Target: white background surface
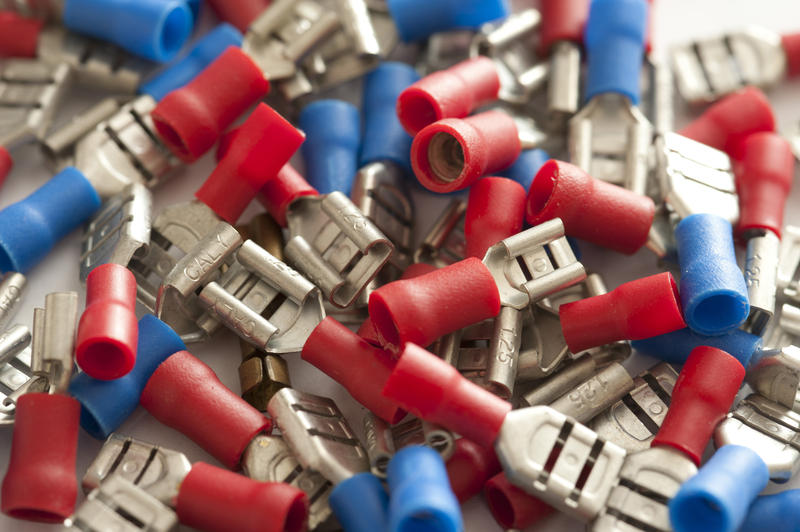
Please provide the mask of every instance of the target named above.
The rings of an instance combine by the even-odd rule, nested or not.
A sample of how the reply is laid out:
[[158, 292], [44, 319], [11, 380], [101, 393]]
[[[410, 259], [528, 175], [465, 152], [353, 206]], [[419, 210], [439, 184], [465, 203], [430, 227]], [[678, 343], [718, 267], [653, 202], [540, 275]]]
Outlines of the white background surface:
[[[655, 33], [655, 50], [660, 56], [670, 44], [752, 24], [783, 32], [800, 31], [800, 2], [788, 0], [662, 0], [656, 2]], [[83, 289], [78, 281], [79, 235], [77, 231], [58, 245], [46, 260], [28, 275], [29, 287], [15, 321], [31, 326], [33, 307], [43, 305], [45, 295], [52, 291], [75, 290], [80, 293], [81, 309], [84, 302]], [[645, 250], [630, 258], [584, 246], [584, 262], [588, 269], [604, 274], [610, 289], [623, 282], [656, 272], [654, 255]], [[117, 432], [182, 451], [193, 461], [217, 462], [188, 439], [175, 431], [161, 425], [139, 408]], [[52, 176], [44, 167], [38, 151], [32, 146], [14, 152], [16, 166], [0, 192], [0, 208], [20, 200]], [[294, 388], [333, 397], [360, 433], [361, 407], [352, 401], [347, 393], [326, 376], [293, 354], [288, 359]], [[240, 362], [238, 343], [232, 334], [222, 333], [206, 344], [189, 346], [190, 351], [211, 366], [225, 384], [238, 393], [239, 387], [237, 368]], [[174, 203], [188, 200], [212, 168], [213, 162], [209, 156], [154, 192], [156, 209]], [[800, 119], [800, 81], [792, 81], [768, 92], [775, 109], [781, 131], [789, 132]], [[467, 532], [490, 532], [498, 530], [479, 495], [463, 507]], [[443, 204], [441, 199], [417, 198], [418, 219], [422, 221], [417, 230], [417, 236], [423, 234]], [[102, 444], [82, 432], [80, 436], [77, 475], [81, 477]], [[0, 531], [40, 531], [58, 529], [51, 526], [12, 520], [0, 514]], [[530, 530], [580, 530], [580, 524], [563, 516], [555, 516]], [[2, 427], [0, 431], [0, 472], [4, 474], [8, 459], [11, 439], [11, 427]], [[800, 224], [800, 187], [795, 186], [787, 212], [787, 223]], [[675, 125], [680, 128], [692, 116], [678, 108]], [[260, 206], [252, 205], [243, 219], [260, 210]], [[785, 487], [800, 487], [800, 482], [796, 480]], [[531, 4], [525, 1], [516, 1], [517, 5]]]

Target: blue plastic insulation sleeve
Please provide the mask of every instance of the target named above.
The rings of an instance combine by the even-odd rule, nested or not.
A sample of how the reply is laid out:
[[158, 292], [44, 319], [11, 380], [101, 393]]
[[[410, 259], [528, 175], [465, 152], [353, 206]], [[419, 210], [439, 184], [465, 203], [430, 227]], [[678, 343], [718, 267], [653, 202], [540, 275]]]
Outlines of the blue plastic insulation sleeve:
[[170, 92], [186, 85], [230, 46], [241, 47], [243, 37], [240, 31], [228, 23], [221, 23], [197, 41], [186, 55], [139, 87], [139, 93], [148, 94], [158, 102]]
[[671, 523], [676, 532], [734, 532], [741, 526], [751, 505], [770, 479], [767, 466], [756, 452], [747, 447], [735, 445], [724, 445], [718, 449], [700, 469], [697, 474], [683, 483], [678, 491], [668, 504]]
[[165, 62], [173, 59], [189, 38], [194, 22], [194, 18], [188, 4], [182, 0], [64, 0], [63, 22], [66, 27], [80, 33], [113, 43], [134, 54], [158, 62]]
[[749, 301], [745, 280], [736, 260], [731, 223], [720, 217], [710, 214], [693, 214], [682, 220], [676, 227], [675, 234], [679, 262], [681, 273], [679, 289], [684, 317], [690, 329], [704, 335], [719, 335], [737, 328], [749, 315]]
[[337, 519], [346, 532], [372, 532], [386, 530], [388, 522], [388, 512], [389, 498], [380, 479], [371, 473], [359, 473], [340, 483], [334, 487], [329, 496], [329, 504]]
[[[415, 445], [406, 447], [395, 454], [389, 464], [387, 474], [390, 494], [389, 513], [389, 532], [403, 532], [414, 529], [425, 530], [430, 529], [439, 532], [460, 532], [464, 529], [459, 503], [452, 490], [444, 463], [440, 455], [429, 447]], [[418, 528], [412, 528], [415, 523]]]
[[599, 94], [610, 93], [618, 93], [627, 96], [634, 105], [638, 105], [640, 97], [640, 73], [644, 57], [644, 48], [647, 23], [647, 14], [648, 6], [646, 0], [592, 0], [584, 35], [584, 42], [587, 52], [587, 84], [585, 97], [587, 101]]
[[0, 212], [0, 272], [14, 271], [26, 274], [49, 253], [56, 243], [69, 233], [83, 224], [101, 206], [101, 200], [93, 186], [80, 171], [73, 167], [67, 167], [24, 199], [8, 206]]
[[317, 101], [303, 108], [299, 117], [299, 125], [306, 135], [306, 139], [300, 148], [306, 168], [307, 181], [323, 195], [338, 190], [348, 196], [358, 168], [358, 157], [361, 141], [361, 122], [359, 109], [352, 104], [341, 100], [327, 99]]
[[359, 163], [360, 167], [379, 161], [390, 161], [411, 173], [410, 154], [412, 138], [403, 128], [396, 113], [396, 101], [402, 91], [421, 78], [414, 68], [404, 63], [394, 62], [384, 62], [364, 78], [363, 109], [364, 128]]
[[136, 362], [133, 369], [127, 375], [115, 380], [106, 381], [94, 379], [82, 372], [73, 377], [68, 392], [81, 403], [80, 423], [84, 430], [97, 439], [103, 439], [116, 430], [134, 411], [138, 405], [141, 394], [150, 377], [159, 365], [171, 355], [187, 348], [179, 336], [167, 325], [153, 315], [147, 314], [141, 318], [138, 324], [138, 344]]

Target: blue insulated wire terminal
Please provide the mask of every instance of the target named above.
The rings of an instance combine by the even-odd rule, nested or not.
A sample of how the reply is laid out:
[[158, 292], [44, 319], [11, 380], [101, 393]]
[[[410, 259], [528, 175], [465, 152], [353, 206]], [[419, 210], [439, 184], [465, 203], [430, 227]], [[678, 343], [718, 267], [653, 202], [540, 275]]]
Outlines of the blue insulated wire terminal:
[[497, 174], [503, 177], [506, 177], [515, 181], [522, 185], [526, 192], [529, 191], [531, 185], [538, 171], [545, 162], [551, 158], [545, 150], [538, 149], [533, 149], [523, 150], [515, 162], [507, 169]]
[[775, 494], [758, 497], [752, 505], [743, 524], [738, 532], [775, 532], [779, 531], [790, 532], [800, 532], [800, 489], [792, 489]]
[[640, 93], [640, 73], [644, 56], [644, 47], [647, 24], [647, 2], [643, 0], [592, 0], [584, 35], [588, 66], [586, 96], [587, 101], [599, 94], [613, 92], [622, 94], [629, 98], [634, 105], [638, 105]]
[[63, 21], [65, 26], [77, 32], [111, 42], [136, 55], [158, 62], [165, 62], [173, 59], [190, 37], [193, 24], [193, 16], [186, 2], [182, 0], [64, 0]]
[[336, 485], [329, 495], [329, 504], [339, 522], [346, 532], [373, 532], [386, 530], [387, 526], [389, 498], [380, 479], [373, 474], [364, 472], [357, 474]]
[[749, 365], [754, 354], [760, 355], [763, 341], [761, 337], [736, 329], [721, 335], [713, 336], [707, 336], [696, 333], [687, 327], [673, 332], [642, 340], [632, 341], [631, 347], [643, 354], [652, 356], [668, 363], [682, 365], [696, 346], [708, 346], [723, 350], [738, 359], [746, 369]]
[[471, 29], [476, 29], [486, 22], [506, 17], [510, 12], [509, 0], [388, 0], [387, 5], [403, 41], [410, 42], [421, 40], [428, 37], [434, 33], [458, 28]]
[[749, 315], [748, 293], [743, 274], [736, 261], [731, 223], [718, 216], [710, 214], [694, 214], [682, 220], [676, 227], [675, 234], [681, 275], [679, 288], [685, 321], [692, 330], [703, 335], [717, 335], [736, 329]]
[[306, 139], [300, 148], [305, 163], [308, 182], [322, 195], [338, 190], [348, 196], [358, 168], [358, 154], [361, 142], [361, 123], [359, 109], [349, 102], [332, 99], [325, 99], [311, 103], [302, 110], [299, 117], [299, 125], [306, 135]]
[[402, 91], [421, 78], [414, 68], [404, 63], [394, 62], [384, 62], [365, 77], [363, 97], [364, 130], [359, 163], [360, 167], [379, 161], [390, 161], [411, 173], [410, 154], [412, 138], [401, 125], [396, 112], [396, 101]]
[[153, 97], [156, 101], [160, 101], [166, 94], [187, 84], [201, 71], [217, 58], [222, 52], [230, 46], [241, 47], [243, 37], [240, 31], [228, 23], [222, 23], [198, 40], [187, 54], [141, 86], [139, 92]]
[[387, 477], [390, 491], [389, 516], [389, 532], [411, 532], [433, 530], [440, 532], [461, 532], [463, 528], [460, 506], [452, 490], [444, 463], [438, 453], [429, 447], [414, 445], [404, 448], [395, 454], [388, 465]]
[[67, 167], [26, 198], [3, 209], [0, 213], [0, 272], [16, 271], [24, 274], [29, 271], [48, 254], [58, 241], [85, 222], [101, 205], [100, 198], [92, 185], [80, 171], [73, 167]]
[[767, 466], [757, 453], [747, 447], [735, 445], [726, 445], [719, 448], [697, 473], [683, 484], [668, 505], [671, 523], [676, 532], [733, 532], [739, 529], [745, 518], [749, 508], [760, 492], [768, 484], [769, 474]]
[[80, 423], [86, 432], [98, 439], [103, 439], [118, 428], [133, 412], [138, 405], [141, 394], [150, 377], [160, 364], [171, 355], [187, 348], [179, 336], [167, 325], [153, 315], [147, 314], [141, 318], [138, 324], [138, 345], [135, 366], [128, 374], [118, 379], [106, 381], [94, 379], [82, 372], [73, 377], [68, 393], [81, 403]]

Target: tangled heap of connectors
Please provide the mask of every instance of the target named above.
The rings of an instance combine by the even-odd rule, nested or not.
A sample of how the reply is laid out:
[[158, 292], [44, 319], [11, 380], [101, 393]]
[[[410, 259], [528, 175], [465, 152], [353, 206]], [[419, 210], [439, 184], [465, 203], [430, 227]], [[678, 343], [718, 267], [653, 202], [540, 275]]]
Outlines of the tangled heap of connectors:
[[[494, 519], [504, 528], [525, 529], [558, 510], [598, 532], [714, 532], [800, 530], [800, 489], [761, 496], [769, 481], [788, 482], [800, 465], [800, 229], [782, 225], [795, 168], [793, 145], [779, 134], [764, 88], [800, 71], [800, 37], [753, 29], [675, 47], [663, 63], [650, 51], [647, 0], [543, 0], [513, 9], [499, 0], [0, 0], [0, 179], [24, 179], [10, 170], [36, 144], [55, 175], [29, 196], [0, 210], [0, 421], [11, 450], [0, 496], [1, 511], [12, 518], [53, 523], [88, 532], [169, 532], [182, 525], [212, 532], [290, 532], [343, 529], [347, 532], [459, 532], [465, 529], [460, 504], [482, 492]], [[81, 230], [80, 280], [85, 286], [85, 309], [76, 291], [50, 291], [28, 327], [12, 322], [33, 268], [60, 268], [48, 256], [60, 240]], [[192, 462], [182, 452], [122, 434], [138, 405], [161, 424], [182, 433], [218, 463]], [[578, 248], [613, 258], [649, 249], [660, 273], [631, 280], [610, 291]], [[210, 341], [215, 334], [239, 337], [241, 396], [230, 389], [186, 345]], [[189, 201], [158, 205], [159, 187], [216, 148], [216, 165]], [[362, 406], [346, 417], [333, 400], [290, 383], [288, 358], [295, 373], [322, 370]], [[105, 442], [83, 476], [78, 504], [77, 449], [90, 437]], [[675, 133], [673, 89], [698, 112], [693, 122]], [[104, 94], [78, 111], [68, 93]]]

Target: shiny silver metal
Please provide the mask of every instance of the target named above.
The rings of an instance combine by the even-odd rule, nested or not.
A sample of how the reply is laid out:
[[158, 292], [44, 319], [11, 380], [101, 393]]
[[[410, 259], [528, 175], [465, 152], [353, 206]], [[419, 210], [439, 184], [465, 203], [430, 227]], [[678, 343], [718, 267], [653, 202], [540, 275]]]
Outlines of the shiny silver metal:
[[470, 56], [484, 55], [493, 57], [515, 46], [521, 47], [531, 43], [525, 42], [535, 37], [535, 32], [541, 24], [541, 14], [537, 9], [529, 8], [510, 15], [501, 21], [497, 22], [491, 22], [483, 24], [470, 43]]
[[278, 427], [284, 439], [302, 466], [318, 473], [336, 485], [358, 473], [369, 470], [370, 464], [366, 453], [341, 412], [331, 399], [294, 390], [290, 388], [284, 388], [275, 394], [268, 404], [268, 413]]
[[331, 522], [333, 514], [328, 502], [333, 485], [320, 474], [303, 467], [298, 461], [287, 444], [280, 436], [257, 435], [245, 450], [242, 457], [242, 465], [243, 473], [252, 479], [262, 482], [285, 482], [305, 492], [308, 498], [309, 510], [308, 529], [313, 531], [324, 527], [324, 525]]
[[213, 231], [220, 220], [214, 211], [204, 203], [196, 200], [181, 204], [172, 205], [162, 210], [152, 223], [149, 246], [141, 253], [133, 256], [128, 266], [137, 278], [137, 301], [150, 312], [155, 312], [158, 289], [163, 280], [172, 269], [180, 257], [192, 250], [201, 238]]
[[119, 264], [127, 267], [135, 256], [144, 255], [150, 242], [152, 207], [152, 194], [143, 184], [133, 183], [124, 188], [120, 193], [105, 201], [99, 211], [93, 215], [85, 227], [82, 240], [80, 279], [85, 282], [91, 270], [100, 265], [110, 263]]
[[113, 432], [107, 439], [100, 451], [88, 468], [82, 480], [82, 488], [85, 494], [96, 489], [113, 476], [124, 478], [167, 506], [174, 507], [182, 481], [192, 468], [191, 464], [185, 455], [179, 452], [118, 434]]
[[781, 292], [781, 296], [789, 299], [795, 302], [800, 302], [800, 286], [798, 283], [798, 268], [800, 268], [800, 227], [792, 226], [786, 226], [782, 232], [781, 242], [778, 263], [777, 282], [778, 288]]
[[650, 443], [658, 431], [670, 405], [671, 396], [678, 374], [672, 366], [666, 363], [661, 363], [634, 378], [633, 388], [630, 392], [591, 422], [589, 426], [603, 438], [620, 446], [630, 452], [640, 451], [649, 448]]
[[[361, 168], [356, 175], [350, 196], [354, 205], [361, 210], [368, 219], [372, 221], [379, 230], [389, 238], [395, 248], [386, 267], [381, 270], [379, 277], [384, 282], [396, 279], [411, 262], [414, 221], [414, 206], [405, 185], [405, 172], [398, 166], [388, 161], [377, 161], [369, 164]], [[392, 273], [392, 278], [384, 280], [384, 275]]]
[[57, 126], [42, 139], [40, 146], [47, 160], [50, 167], [55, 173], [67, 166], [75, 166], [75, 149], [79, 141], [90, 132], [95, 129], [97, 125], [113, 116], [120, 109], [120, 104], [115, 98], [106, 98], [77, 115], [66, 122]]
[[497, 283], [502, 305], [511, 307], [521, 310], [536, 301], [583, 280], [587, 274], [582, 264], [578, 262], [565, 236], [563, 222], [557, 218], [526, 230], [503, 240], [488, 249], [483, 260]]
[[415, 66], [420, 75], [424, 76], [436, 71], [445, 69], [469, 58], [475, 37], [475, 32], [471, 30], [455, 30], [434, 33], [428, 40]]
[[778, 262], [780, 247], [780, 238], [770, 230], [764, 230], [755, 235], [744, 235], [747, 240], [747, 248], [744, 275], [748, 290], [748, 297], [750, 304], [750, 313], [742, 328], [749, 333], [759, 336], [763, 335], [775, 312]]
[[521, 105], [527, 103], [534, 92], [545, 84], [548, 73], [548, 66], [537, 58], [534, 49], [535, 33], [541, 22], [541, 16], [538, 10], [530, 8], [510, 15], [501, 21], [485, 23], [472, 39], [470, 46], [470, 56], [475, 57], [479, 55], [487, 56], [494, 60], [501, 83], [498, 99], [512, 105]]
[[746, 379], [755, 392], [766, 398], [794, 411], [800, 412], [800, 347], [790, 345], [779, 350], [765, 353], [748, 370]]
[[609, 408], [634, 388], [634, 382], [627, 370], [619, 363], [613, 362], [560, 397], [549, 403], [550, 407], [575, 420], [580, 423], [587, 424], [598, 415]]
[[0, 279], [0, 333], [5, 330], [9, 322], [16, 314], [24, 292], [27, 285], [27, 279], [23, 274], [16, 272], [6, 272]]
[[0, 427], [13, 424], [14, 420], [16, 398], [29, 388], [29, 383], [32, 377], [31, 362], [31, 350], [29, 346], [31, 341], [31, 332], [27, 327], [18, 324], [9, 328], [0, 335]]
[[372, 413], [368, 411], [363, 418], [363, 428], [365, 440], [365, 449], [369, 458], [370, 468], [370, 472], [382, 479], [385, 479], [387, 475], [388, 465], [395, 451], [394, 442], [390, 425], [385, 421]]
[[522, 336], [518, 360], [517, 383], [525, 383], [544, 378], [558, 370], [562, 363], [572, 356], [561, 331], [560, 320], [557, 313], [553, 313], [536, 305], [523, 311], [523, 317]]
[[338, 11], [343, 30], [352, 39], [352, 46], [356, 56], [369, 56], [378, 57], [381, 53], [381, 46], [370, 16], [366, 0], [336, 0], [335, 5]]
[[178, 517], [174, 511], [140, 488], [120, 475], [112, 475], [88, 495], [86, 499], [65, 522], [65, 530], [89, 532], [107, 532], [112, 530], [116, 532], [174, 532], [178, 526]]
[[285, 246], [285, 257], [320, 288], [324, 296], [334, 305], [341, 308], [346, 308], [352, 305], [359, 295], [389, 260], [394, 250], [392, 242], [343, 194], [337, 191], [321, 196], [302, 196], [288, 206], [287, 219], [290, 237]]
[[336, 0], [331, 4], [323, 5], [324, 9], [333, 8], [338, 15], [341, 29], [324, 41], [299, 63], [299, 70], [294, 79], [278, 82], [278, 90], [289, 100], [312, 95], [362, 76], [377, 66], [381, 58], [386, 56], [395, 48], [399, 40], [396, 25], [385, 6], [374, 6], [364, 0]]
[[512, 397], [516, 380], [520, 349], [522, 338], [523, 312], [510, 307], [502, 307], [499, 314], [493, 321], [493, 332], [489, 346], [489, 356], [486, 377], [486, 385], [491, 392], [508, 401]]
[[714, 434], [714, 442], [717, 447], [728, 444], [740, 445], [748, 447], [759, 455], [767, 465], [772, 481], [784, 482], [790, 479], [800, 468], [800, 414], [757, 394], [752, 394], [740, 402], [731, 414], [716, 427]]
[[667, 62], [654, 58], [651, 53], [645, 60], [643, 96], [640, 106], [652, 125], [656, 136], [675, 131], [674, 122], [675, 109], [674, 102], [674, 80], [672, 70]]
[[412, 445], [422, 445], [430, 447], [438, 453], [445, 462], [451, 458], [455, 450], [455, 437], [453, 433], [437, 425], [413, 417], [407, 418], [392, 426], [368, 411], [363, 418], [363, 424], [366, 443], [365, 447], [369, 460], [371, 472], [380, 478], [386, 478], [388, 464], [394, 454], [402, 448]]
[[75, 345], [78, 316], [78, 294], [74, 292], [55, 292], [46, 295], [44, 309], [37, 308], [34, 312], [31, 369], [34, 376], [46, 380], [49, 393], [66, 393], [73, 370]]
[[462, 199], [453, 199], [442, 212], [424, 238], [414, 254], [414, 262], [422, 262], [434, 265], [438, 268], [446, 266], [464, 259], [466, 254], [464, 231], [464, 222], [467, 202]]
[[567, 122], [579, 110], [580, 94], [581, 52], [579, 43], [564, 40], [554, 43], [550, 51], [548, 89], [547, 94], [548, 110], [552, 123], [562, 129], [566, 126]]
[[783, 347], [792, 343], [800, 334], [800, 307], [786, 303], [782, 305], [780, 315], [778, 322], [778, 326], [773, 329], [780, 339], [778, 343], [773, 344], [767, 343], [767, 348], [778, 347]]
[[93, 88], [100, 88], [107, 91], [131, 94], [135, 94], [143, 79], [154, 68], [154, 64], [131, 55], [122, 49], [109, 43], [89, 38], [70, 31], [60, 25], [49, 25], [40, 32], [37, 48], [37, 54], [40, 60], [52, 64], [66, 63], [72, 69], [79, 84]]
[[506, 416], [495, 444], [495, 450], [509, 481], [529, 493], [541, 499], [557, 509], [585, 522], [593, 520], [603, 509], [624, 462], [626, 451], [615, 444], [604, 440], [591, 430], [547, 406], [534, 406], [511, 411]]
[[595, 178], [618, 185], [643, 195], [647, 193], [647, 180], [649, 169], [648, 159], [652, 140], [652, 126], [640, 110], [630, 102], [626, 96], [615, 93], [604, 93], [594, 97], [569, 121], [569, 136], [568, 141], [570, 158], [572, 162]]
[[679, 92], [684, 99], [691, 103], [708, 103], [747, 85], [767, 87], [775, 84], [785, 76], [787, 59], [781, 44], [781, 36], [764, 28], [750, 27], [743, 30], [726, 34], [708, 39], [704, 39], [673, 47], [670, 53]]
[[95, 129], [79, 141], [75, 149], [75, 164], [93, 185], [101, 197], [105, 199], [118, 193], [129, 183], [141, 183], [150, 188], [157, 186], [176, 174], [184, 165], [163, 142], [156, 132], [150, 113], [157, 104], [151, 96], [143, 95], [121, 107], [113, 116], [97, 125]]
[[524, 406], [548, 405], [573, 388], [591, 377], [596, 372], [598, 365], [597, 361], [591, 355], [585, 355], [573, 361], [568, 362], [558, 371], [536, 383], [534, 388], [520, 396], [520, 403]]
[[[239, 233], [231, 226], [224, 222], [219, 222], [215, 228], [201, 239], [191, 250], [178, 260], [164, 278], [158, 290], [155, 308], [157, 317], [169, 325], [186, 341], [201, 341], [207, 339], [218, 327], [218, 322], [204, 326], [199, 323], [204, 317], [205, 311], [198, 298], [198, 291], [210, 282], [216, 280], [221, 274], [221, 268], [231, 263], [233, 254], [242, 243]], [[274, 335], [275, 329], [271, 327], [269, 333]]]
[[295, 75], [297, 68], [296, 64], [316, 47], [329, 38], [340, 28], [340, 22], [335, 13], [325, 10], [315, 1], [276, 0], [251, 23], [245, 36], [242, 48], [257, 64], [270, 81], [289, 78]]
[[63, 64], [51, 65], [40, 61], [16, 59], [5, 61], [0, 72], [0, 145], [10, 150], [18, 145], [43, 137], [53, 121], [55, 113], [68, 89], [72, 76], [69, 66]]
[[611, 490], [604, 511], [587, 527], [594, 532], [632, 532], [636, 531], [657, 532], [670, 532], [672, 528], [669, 516], [668, 504], [683, 483], [697, 473], [697, 468], [690, 458], [676, 449], [666, 446], [660, 446], [633, 453], [628, 455], [620, 472], [618, 484]]
[[268, 353], [287, 353], [300, 351], [311, 332], [325, 316], [320, 290], [304, 277], [249, 239], [238, 248], [233, 264], [218, 280], [207, 283], [198, 294], [199, 303], [210, 314], [229, 328], [241, 338]]
[[674, 133], [667, 133], [656, 138], [657, 174], [662, 196], [667, 204], [681, 219], [695, 213], [709, 213], [718, 215], [735, 225], [739, 218], [739, 206], [730, 159], [725, 153], [698, 142]]

